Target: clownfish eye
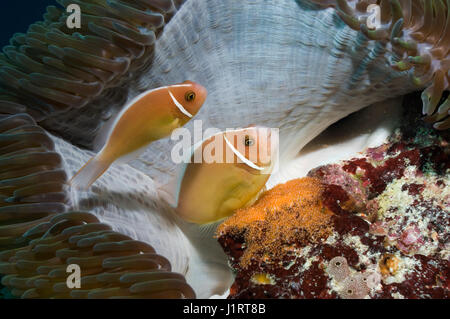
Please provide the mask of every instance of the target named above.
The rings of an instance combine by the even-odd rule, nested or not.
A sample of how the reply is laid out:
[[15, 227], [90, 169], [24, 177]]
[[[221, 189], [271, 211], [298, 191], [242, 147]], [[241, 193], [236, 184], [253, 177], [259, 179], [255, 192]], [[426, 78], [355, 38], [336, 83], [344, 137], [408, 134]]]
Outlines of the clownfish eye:
[[253, 140], [250, 136], [246, 135], [244, 141], [245, 146], [250, 146], [254, 145], [254, 138]]
[[185, 96], [185, 100], [189, 102], [193, 101], [195, 98], [195, 93], [192, 91], [190, 91], [186, 93]]

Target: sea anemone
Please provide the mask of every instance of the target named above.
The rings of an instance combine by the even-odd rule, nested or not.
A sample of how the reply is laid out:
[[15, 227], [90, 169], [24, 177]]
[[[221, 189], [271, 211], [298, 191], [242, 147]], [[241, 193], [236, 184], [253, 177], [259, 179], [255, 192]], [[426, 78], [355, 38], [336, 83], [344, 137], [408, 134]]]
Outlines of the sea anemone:
[[[50, 130], [59, 131], [63, 136], [68, 124], [61, 121], [60, 115], [64, 114], [79, 122], [83, 122], [84, 129], [97, 130], [98, 121], [89, 120], [89, 110], [85, 117], [74, 116], [73, 110], [85, 106], [101, 94], [118, 98], [120, 95], [109, 89], [124, 85], [129, 75], [138, 71], [151, 58], [156, 36], [175, 12], [180, 1], [158, 0], [122, 1], [117, 0], [105, 1], [82, 0], [78, 1], [58, 0], [59, 4], [65, 7], [72, 3], [77, 4], [82, 8], [81, 21], [81, 29], [70, 29], [65, 25], [69, 14], [62, 8], [49, 5], [43, 21], [31, 24], [26, 34], [16, 34], [0, 55], [0, 109], [2, 113], [15, 114], [25, 111], [43, 126]], [[104, 104], [96, 106], [102, 111]], [[103, 113], [103, 118], [112, 115]]]
[[[443, 95], [444, 91], [450, 89], [450, 60], [449, 56], [450, 44], [450, 0], [413, 1], [409, 0], [311, 0], [314, 2], [326, 6], [333, 6], [339, 15], [352, 29], [360, 31], [368, 38], [379, 42], [382, 46], [386, 46], [392, 54], [390, 62], [392, 67], [400, 71], [412, 70], [411, 75], [412, 81], [419, 87], [428, 86], [422, 93], [423, 111], [426, 116], [427, 121], [435, 122], [434, 127], [438, 129], [450, 129], [450, 98]], [[368, 8], [372, 4], [379, 4], [381, 25], [375, 29], [368, 26], [369, 15]]]
[[[80, 212], [71, 212], [55, 215], [48, 222], [35, 226], [21, 236], [30, 243], [26, 246], [0, 252], [0, 271], [4, 276], [1, 283], [10, 289], [12, 296], [27, 298], [184, 298], [195, 298], [195, 293], [187, 283], [183, 275], [171, 271], [170, 261], [155, 252], [154, 248], [145, 243], [133, 240], [128, 236], [112, 231], [110, 226], [102, 223], [92, 214]], [[79, 289], [69, 288], [67, 284], [67, 267], [72, 264], [79, 265], [82, 275]]]
[[[155, 253], [154, 248], [145, 243], [133, 240], [128, 236], [112, 231], [110, 226], [102, 223], [92, 214], [84, 212], [68, 212], [69, 200], [65, 184], [67, 180], [61, 157], [55, 150], [55, 145], [46, 132], [27, 114], [17, 114], [0, 116], [0, 220], [0, 271], [3, 275], [2, 284], [10, 289], [12, 296], [27, 298], [85, 298], [129, 297], [140, 298], [155, 298], [159, 297], [172, 298], [194, 298], [195, 294], [182, 275], [171, 271], [171, 265], [167, 259]], [[66, 285], [66, 266], [76, 263], [82, 270], [81, 289], [68, 289]]]
[[[20, 236], [31, 228], [48, 221], [55, 215], [66, 211], [68, 200], [64, 185], [67, 179], [66, 173], [62, 168], [62, 158], [55, 150], [53, 141], [47, 134], [27, 113], [12, 115], [0, 115], [0, 196], [1, 200], [0, 205], [0, 250], [20, 247], [27, 244], [29, 240]], [[11, 107], [19, 107], [14, 103], [10, 102]]]
[[[185, 269], [191, 285], [200, 285], [195, 275], [208, 276], [208, 283], [202, 283], [196, 294], [202, 297], [227, 290], [229, 268], [217, 242], [204, 249], [205, 240], [197, 233], [188, 238], [185, 225], [173, 221], [155, 194], [156, 188], [150, 175], [163, 184], [174, 170], [174, 164], [168, 159], [171, 144], [167, 139], [154, 144], [141, 160], [120, 169], [113, 168], [87, 193], [69, 192], [65, 187], [68, 175], [74, 173], [91, 154], [73, 145], [92, 149], [100, 130], [123, 106], [127, 100], [150, 88], [191, 79], [208, 86], [209, 100], [198, 116], [208, 126], [221, 128], [246, 126], [256, 121], [270, 127], [280, 127], [284, 143], [281, 150], [295, 156], [306, 144], [332, 123], [372, 103], [412, 91], [412, 83], [405, 83], [408, 68], [414, 72], [414, 83], [423, 87], [433, 83], [424, 93], [425, 111], [440, 130], [448, 127], [448, 99], [437, 108], [442, 91], [448, 88], [448, 2], [434, 1], [432, 6], [408, 1], [381, 1], [385, 30], [374, 31], [353, 23], [364, 3], [324, 1], [338, 10], [322, 10], [308, 1], [189, 1], [178, 10], [182, 1], [158, 0], [59, 0], [60, 5], [75, 3], [82, 7], [82, 29], [72, 31], [65, 26], [66, 11], [53, 6], [49, 7], [43, 21], [31, 25], [27, 34], [16, 34], [0, 56], [0, 241], [3, 262], [0, 273], [7, 274], [2, 283], [13, 289], [15, 296], [48, 297], [57, 291], [62, 297], [131, 296], [163, 296], [192, 297], [193, 293], [179, 275], [172, 274], [164, 258], [154, 252], [147, 242], [170, 261], [174, 270]], [[297, 227], [296, 235], [307, 233], [319, 237], [329, 233], [328, 222], [331, 215], [318, 200], [321, 187], [311, 179], [278, 187], [284, 201], [269, 200], [275, 216], [256, 215], [255, 225], [262, 221], [272, 236], [259, 238], [275, 252], [277, 228], [269, 225], [280, 226], [289, 241], [293, 226]], [[91, 290], [70, 293], [62, 289], [61, 270], [74, 260], [93, 270], [83, 284]], [[128, 267], [127, 262], [137, 260], [145, 269], [129, 268], [133, 275], [125, 277], [115, 267]], [[139, 286], [135, 280], [155, 282], [163, 278], [167, 281], [163, 292], [156, 290], [154, 284]], [[96, 254], [103, 241], [111, 242], [112, 251]], [[288, 212], [286, 220], [275, 220], [276, 212]], [[304, 195], [304, 201], [288, 193], [293, 189]], [[348, 28], [336, 15], [336, 11], [354, 30]], [[50, 274], [53, 266], [58, 268], [54, 278]], [[387, 59], [394, 68], [384, 67]], [[426, 13], [422, 24], [420, 9]], [[116, 247], [126, 258], [116, 255]], [[32, 278], [43, 276], [41, 281]]]

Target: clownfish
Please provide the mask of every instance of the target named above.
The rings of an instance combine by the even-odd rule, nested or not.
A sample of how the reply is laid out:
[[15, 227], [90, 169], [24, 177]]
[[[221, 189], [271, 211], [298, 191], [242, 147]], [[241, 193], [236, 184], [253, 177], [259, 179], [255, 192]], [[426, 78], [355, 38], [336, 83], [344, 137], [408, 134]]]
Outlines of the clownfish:
[[189, 81], [178, 84], [152, 89], [141, 94], [134, 99], [120, 112], [109, 133], [104, 147], [81, 168], [68, 183], [73, 187], [86, 190], [94, 182], [116, 161], [125, 163], [137, 158], [150, 143], [170, 135], [174, 129], [181, 127], [194, 117], [205, 101], [207, 96], [207, 90], [199, 84]]
[[244, 129], [225, 131], [212, 136], [194, 146], [191, 152], [189, 161], [184, 162], [179, 171], [179, 175], [171, 189], [170, 187], [162, 188], [162, 196], [173, 207], [176, 214], [188, 222], [205, 225], [216, 222], [233, 214], [235, 210], [252, 204], [264, 190], [265, 185], [271, 174], [274, 166], [276, 153], [272, 151], [278, 147], [278, 140], [271, 137], [271, 130], [263, 127], [249, 127]]

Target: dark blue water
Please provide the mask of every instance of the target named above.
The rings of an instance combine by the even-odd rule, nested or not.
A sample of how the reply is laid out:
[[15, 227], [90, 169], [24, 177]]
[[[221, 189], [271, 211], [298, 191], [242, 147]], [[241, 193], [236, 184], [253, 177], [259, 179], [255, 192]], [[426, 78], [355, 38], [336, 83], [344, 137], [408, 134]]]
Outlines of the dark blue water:
[[22, 33], [26, 32], [30, 24], [36, 21], [43, 20], [42, 16], [45, 12], [47, 5], [53, 5], [60, 6], [53, 0], [3, 0], [0, 9], [0, 48], [9, 44], [9, 40], [13, 34], [18, 32]]

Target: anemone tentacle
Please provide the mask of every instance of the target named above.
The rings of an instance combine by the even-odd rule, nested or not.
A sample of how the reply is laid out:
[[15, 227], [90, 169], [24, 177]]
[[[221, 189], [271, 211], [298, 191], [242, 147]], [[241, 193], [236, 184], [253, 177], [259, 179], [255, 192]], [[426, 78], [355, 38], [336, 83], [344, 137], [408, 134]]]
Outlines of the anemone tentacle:
[[[70, 29], [65, 25], [69, 14], [62, 8], [54, 6], [48, 6], [43, 21], [31, 24], [26, 34], [16, 34], [0, 55], [0, 113], [14, 114], [24, 110], [45, 128], [66, 135], [67, 125], [61, 118], [76, 118], [74, 110], [85, 107], [93, 100], [101, 95], [108, 97], [107, 91], [124, 84], [128, 75], [133, 73], [149, 61], [156, 37], [184, 1], [160, 0], [56, 0], [64, 7], [70, 4], [77, 4], [82, 8], [81, 19], [81, 29]], [[99, 114], [103, 117], [111, 116], [101, 109], [89, 111], [85, 118], [84, 129], [96, 130], [98, 122], [88, 120]], [[108, 94], [112, 96], [117, 98], [117, 94]]]
[[[413, 69], [411, 80], [420, 87], [424, 86], [428, 87], [422, 93], [423, 109], [427, 121], [433, 122], [436, 129], [450, 129], [450, 106], [449, 97], [442, 99], [444, 92], [450, 90], [450, 0], [435, 0], [423, 1], [401, 0], [310, 0], [320, 5], [334, 7], [342, 20], [355, 30], [360, 31], [369, 39], [387, 44], [392, 53], [391, 65], [394, 69], [403, 70]], [[381, 21], [381, 26], [375, 29], [370, 29], [367, 23], [370, 13], [367, 8], [372, 4], [380, 5]]]
[[[413, 82], [424, 91], [425, 113], [440, 129], [450, 127], [448, 99], [439, 105], [442, 92], [448, 90], [449, 48], [449, 0], [422, 2], [403, 0], [362, 1], [314, 0], [337, 9], [320, 10], [308, 0], [300, 1], [190, 1], [174, 16], [183, 0], [59, 0], [59, 4], [78, 3], [83, 8], [82, 29], [73, 31], [65, 27], [66, 12], [56, 7], [49, 7], [43, 21], [32, 25], [26, 34], [17, 34], [0, 56], [0, 129], [5, 128], [0, 137], [0, 250], [9, 249], [0, 254], [0, 274], [7, 274], [2, 283], [11, 288], [14, 295], [25, 297], [48, 297], [57, 291], [59, 297], [120, 297], [161, 296], [188, 297], [194, 294], [182, 277], [169, 271], [166, 257], [177, 272], [180, 268], [198, 295], [209, 296], [225, 286], [229, 269], [211, 249], [198, 248], [206, 241], [200, 236], [188, 239], [185, 231], [161, 209], [148, 166], [155, 171], [159, 183], [171, 171], [173, 163], [167, 160], [169, 145], [166, 140], [154, 145], [136, 166], [112, 170], [90, 192], [70, 194], [64, 189], [67, 174], [76, 172], [87, 153], [70, 144], [92, 147], [93, 139], [105, 122], [137, 92], [161, 84], [184, 81], [186, 75], [202, 79], [212, 90], [208, 108], [199, 117], [212, 126], [223, 128], [247, 125], [246, 121], [268, 122], [271, 127], [282, 127], [288, 141], [283, 147], [294, 155], [310, 140], [333, 122], [377, 101], [412, 91], [411, 83], [404, 83], [408, 72], [413, 75]], [[60, 275], [68, 262], [78, 262], [90, 270], [82, 285], [88, 289], [68, 294]], [[372, 31], [361, 20], [367, 17], [365, 11], [369, 3], [380, 3], [382, 11], [382, 28]], [[71, 211], [73, 197], [78, 197], [83, 212]], [[208, 276], [208, 283], [197, 287], [199, 277]], [[119, 269], [133, 265], [128, 275]], [[44, 131], [41, 127], [64, 138], [60, 139]], [[389, 57], [393, 70], [384, 65]], [[173, 15], [172, 23], [161, 30]], [[155, 254], [154, 249], [164, 254], [165, 258]]]
[[[63, 158], [55, 147], [55, 143], [45, 130], [36, 124], [30, 115], [24, 113], [12, 115], [0, 115], [0, 273], [3, 277], [1, 282], [15, 297], [30, 298], [195, 298], [195, 294], [183, 275], [172, 271], [171, 263], [164, 257], [156, 253], [154, 248], [148, 244], [112, 230], [111, 226], [102, 223], [93, 213], [70, 211], [71, 202], [66, 183], [67, 177]], [[78, 264], [83, 274], [81, 281], [82, 289], [69, 289], [66, 284], [67, 274], [66, 269], [69, 264]]]
[[[53, 217], [48, 221], [30, 229], [21, 237], [30, 242], [26, 246], [0, 252], [0, 271], [3, 275], [2, 284], [10, 289], [12, 296], [25, 298], [195, 298], [195, 293], [187, 283], [184, 276], [171, 271], [170, 261], [156, 253], [152, 246], [111, 230], [111, 227], [100, 222], [93, 214], [81, 212], [67, 212]], [[83, 275], [80, 281], [80, 289], [71, 289], [67, 284], [67, 267], [72, 264], [78, 265]]]
[[20, 236], [28, 229], [49, 219], [56, 214], [66, 212], [68, 201], [64, 188], [67, 177], [62, 167], [62, 160], [60, 155], [55, 151], [53, 142], [44, 129], [36, 125], [35, 121], [26, 113], [12, 115], [0, 115], [0, 199], [0, 219], [1, 223], [0, 230], [0, 249], [15, 248], [26, 245], [28, 241]]

